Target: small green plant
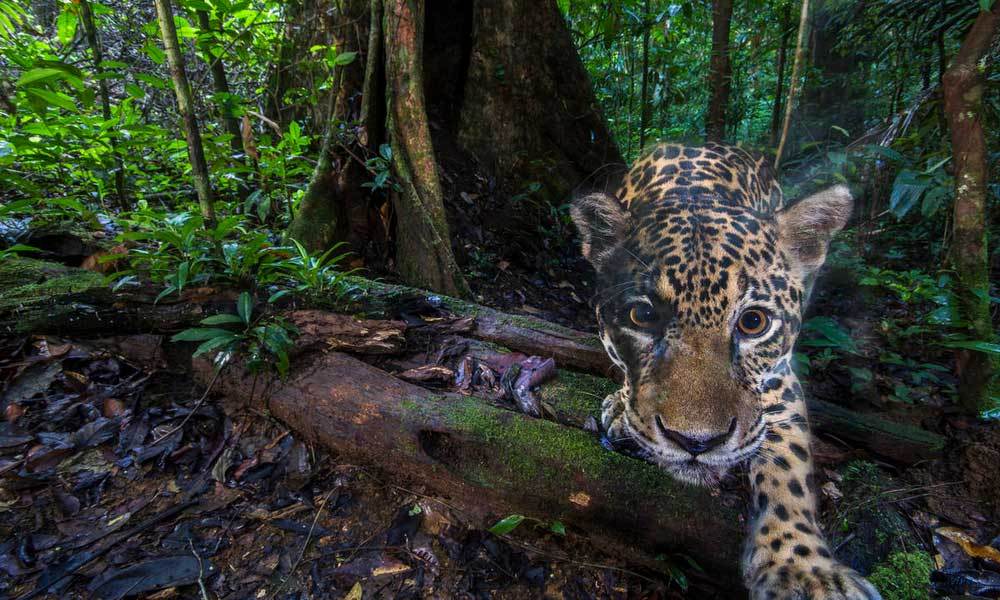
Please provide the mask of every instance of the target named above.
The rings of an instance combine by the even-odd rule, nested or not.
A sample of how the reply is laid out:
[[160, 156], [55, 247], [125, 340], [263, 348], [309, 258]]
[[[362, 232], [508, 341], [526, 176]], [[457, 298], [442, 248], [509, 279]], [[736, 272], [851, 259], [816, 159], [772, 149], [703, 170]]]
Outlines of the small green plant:
[[202, 320], [201, 327], [187, 329], [172, 337], [171, 341], [201, 342], [192, 356], [197, 356], [215, 351], [213, 361], [218, 369], [224, 368], [237, 353], [246, 356], [247, 369], [252, 373], [259, 373], [272, 364], [280, 376], [286, 376], [289, 366], [289, 353], [293, 344], [293, 338], [298, 332], [296, 328], [281, 317], [270, 315], [253, 316], [253, 297], [247, 292], [242, 292], [237, 300], [236, 314], [217, 314]]
[[934, 561], [926, 552], [920, 551], [912, 552], [898, 552], [891, 554], [885, 562], [875, 567], [868, 579], [880, 592], [885, 600], [924, 600], [930, 598], [929, 583], [931, 573], [934, 569]]
[[301, 243], [293, 239], [292, 244], [293, 256], [276, 264], [275, 267], [292, 286], [278, 291], [269, 298], [270, 303], [290, 293], [307, 293], [321, 295], [335, 302], [353, 291], [353, 287], [346, 283], [343, 278], [354, 270], [343, 272], [338, 270], [338, 266], [350, 253], [333, 254], [345, 244], [339, 243], [318, 256], [311, 255]]
[[544, 529], [561, 536], [565, 536], [566, 532], [565, 526], [562, 522], [555, 520], [551, 522], [547, 522], [517, 514], [513, 514], [501, 519], [487, 530], [497, 536], [502, 536], [510, 533], [524, 522], [529, 521]]
[[18, 257], [24, 253], [40, 252], [39, 249], [28, 245], [20, 244], [16, 244], [7, 248], [0, 250], [0, 260], [5, 260], [9, 258], [14, 258]]
[[389, 144], [382, 144], [379, 148], [379, 154], [365, 161], [365, 166], [374, 176], [373, 181], [364, 183], [361, 185], [374, 191], [379, 190], [386, 190], [391, 189], [399, 192], [399, 186], [391, 178], [392, 149]]

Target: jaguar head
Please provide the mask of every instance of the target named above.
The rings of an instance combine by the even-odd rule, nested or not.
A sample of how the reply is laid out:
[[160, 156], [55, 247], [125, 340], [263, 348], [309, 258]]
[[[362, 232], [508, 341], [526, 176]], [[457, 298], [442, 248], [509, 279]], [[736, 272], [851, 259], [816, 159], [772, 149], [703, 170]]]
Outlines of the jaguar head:
[[728, 470], [756, 452], [768, 431], [765, 416], [781, 409], [764, 403], [763, 398], [781, 379], [795, 378], [791, 370], [792, 349], [801, 325], [802, 310], [814, 275], [824, 261], [830, 238], [845, 225], [853, 204], [847, 187], [837, 186], [806, 198], [772, 214], [723, 203], [631, 199], [627, 209], [619, 199], [602, 192], [577, 199], [571, 213], [580, 233], [583, 253], [599, 274], [595, 304], [601, 338], [611, 359], [625, 374], [625, 402], [612, 441], [637, 445], [643, 454], [682, 480], [702, 484], [716, 483]]

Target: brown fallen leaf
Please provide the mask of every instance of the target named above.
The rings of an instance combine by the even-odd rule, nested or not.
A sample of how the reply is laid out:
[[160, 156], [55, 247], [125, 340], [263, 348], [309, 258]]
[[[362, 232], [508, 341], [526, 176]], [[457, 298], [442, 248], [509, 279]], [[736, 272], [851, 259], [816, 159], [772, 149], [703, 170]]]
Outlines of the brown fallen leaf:
[[999, 566], [1000, 566], [1000, 550], [987, 545], [979, 545], [969, 533], [956, 527], [943, 527], [935, 530], [935, 533], [959, 545], [968, 556], [988, 561]]
[[839, 501], [843, 498], [843, 494], [836, 485], [833, 481], [829, 481], [822, 486], [822, 491], [824, 495], [835, 502]]
[[393, 559], [387, 559], [386, 561], [372, 570], [372, 576], [377, 577], [402, 573], [413, 569], [410, 566], [400, 561]]
[[112, 418], [119, 416], [125, 410], [124, 405], [119, 399], [109, 397], [104, 399], [102, 410], [103, 417]]
[[15, 403], [11, 403], [6, 406], [4, 413], [4, 417], [7, 422], [13, 423], [25, 413], [25, 409], [20, 405]]
[[356, 582], [349, 592], [344, 596], [343, 600], [362, 600], [363, 596], [363, 589], [360, 582]]

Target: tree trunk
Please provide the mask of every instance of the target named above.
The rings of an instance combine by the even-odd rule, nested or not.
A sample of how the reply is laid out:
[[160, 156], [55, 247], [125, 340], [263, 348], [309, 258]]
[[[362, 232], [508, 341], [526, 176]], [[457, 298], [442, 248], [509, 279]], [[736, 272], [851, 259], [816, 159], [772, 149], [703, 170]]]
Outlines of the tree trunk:
[[650, 39], [650, 28], [654, 25], [650, 21], [651, 17], [649, 0], [644, 0], [643, 9], [642, 72], [640, 101], [641, 105], [640, 116], [640, 151], [646, 147], [647, 131], [650, 125], [652, 110], [649, 99], [649, 61]]
[[733, 7], [733, 0], [712, 0], [712, 47], [708, 82], [709, 92], [709, 102], [706, 120], [706, 138], [710, 141], [721, 141], [725, 138], [731, 82], [730, 47], [730, 35]]
[[[201, 50], [203, 58], [210, 68], [215, 93], [225, 95], [230, 94], [225, 67], [221, 57], [213, 54], [212, 49], [216, 43], [212, 41], [204, 40]], [[231, 137], [230, 143], [234, 156], [243, 153], [242, 138], [239, 118], [226, 105], [220, 109], [224, 129]], [[212, 28], [208, 12], [204, 10], [196, 10], [199, 28], [203, 35], [215, 35], [216, 31]]]
[[[91, 52], [95, 73], [98, 77], [98, 85], [102, 108], [102, 117], [108, 123], [111, 119], [111, 105], [107, 82], [105, 78], [100, 76], [103, 72], [103, 53], [92, 10], [88, 0], [79, 0], [80, 15]], [[109, 141], [115, 164], [114, 183], [118, 206], [125, 211], [129, 208], [125, 185], [125, 170], [123, 161], [117, 146], [117, 128], [111, 131]]]
[[404, 280], [412, 285], [456, 296], [467, 296], [468, 289], [454, 258], [424, 100], [423, 66], [424, 0], [387, 0], [385, 4], [384, 30], [386, 59], [388, 131], [392, 147], [392, 163], [399, 188], [392, 195], [396, 221], [396, 266]]
[[[985, 83], [979, 65], [988, 52], [1000, 22], [1000, 4], [995, 3], [991, 10], [980, 13], [943, 78], [945, 112], [950, 130], [955, 178], [955, 190], [951, 260], [957, 275], [960, 313], [969, 325], [969, 333], [976, 341], [992, 342], [995, 337], [990, 316], [988, 246], [987, 242], [988, 158], [983, 122], [983, 96]], [[987, 404], [994, 367], [990, 354], [961, 348], [958, 352], [959, 397], [961, 405], [967, 412], [975, 414]]]
[[776, 147], [780, 133], [785, 71], [786, 67], [788, 44], [791, 33], [791, 14], [790, 5], [783, 5], [780, 21], [781, 35], [777, 55], [776, 78], [776, 85], [772, 110], [769, 141], [769, 146]]
[[298, 241], [311, 251], [324, 251], [338, 242], [348, 242], [359, 256], [369, 236], [367, 228], [368, 195], [362, 185], [370, 175], [361, 163], [371, 137], [367, 127], [358, 128], [363, 108], [371, 99], [361, 96], [366, 80], [366, 63], [370, 63], [371, 53], [366, 47], [369, 39], [369, 0], [347, 0], [339, 4], [334, 23], [329, 26], [330, 43], [338, 53], [356, 52], [353, 62], [335, 67], [337, 85], [331, 93], [329, 105], [320, 112], [326, 115], [325, 133], [317, 164], [308, 188], [288, 229], [287, 236]]
[[[571, 35], [555, 0], [439, 0], [430, 3], [429, 40], [434, 50], [426, 60], [436, 76], [428, 79], [428, 102], [432, 115], [449, 130], [456, 131], [460, 147], [474, 156], [503, 192], [510, 195], [522, 192], [528, 182], [541, 182], [544, 198], [556, 206], [563, 204], [571, 193], [578, 188], [601, 188], [623, 160], [595, 98], [590, 78], [579, 57]], [[457, 128], [450, 108], [456, 105], [460, 108]], [[454, 55], [454, 60], [442, 64], [442, 55]], [[534, 232], [536, 223], [524, 228]]]
[[183, 56], [180, 50], [170, 0], [155, 0], [158, 21], [172, 77], [178, 109], [182, 118], [192, 172], [193, 181], [202, 214], [207, 226], [215, 222], [215, 216], [208, 170], [194, 109], [193, 94], [186, 75]]
[[795, 102], [800, 86], [799, 80], [805, 63], [806, 43], [809, 27], [809, 0], [802, 0], [799, 25], [794, 60], [789, 84], [788, 95], [785, 105], [785, 112], [780, 139], [776, 152], [774, 164], [775, 173], [779, 171], [788, 138]]

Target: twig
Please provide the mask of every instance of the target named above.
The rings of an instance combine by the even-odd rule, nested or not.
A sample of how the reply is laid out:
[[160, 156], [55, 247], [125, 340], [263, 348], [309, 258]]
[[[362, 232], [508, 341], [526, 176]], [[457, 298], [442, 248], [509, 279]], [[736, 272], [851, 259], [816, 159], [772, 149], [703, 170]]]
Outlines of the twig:
[[269, 597], [272, 600], [282, 591], [297, 569], [303, 560], [304, 555], [311, 541], [315, 529], [319, 519], [331, 495], [337, 488], [329, 490], [319, 505], [301, 549], [299, 555], [289, 571], [288, 575], [283, 579], [281, 583]]
[[185, 417], [180, 424], [153, 440], [151, 445], [155, 445], [182, 429], [190, 419], [198, 410], [204, 402], [214, 386], [224, 367], [216, 368], [216, 370], [211, 380], [204, 393], [196, 403], [194, 407]]
[[204, 582], [204, 576], [203, 563], [201, 558], [194, 548], [192, 540], [189, 538], [188, 540], [191, 551], [198, 561], [199, 569], [198, 579], [197, 581], [201, 595], [203, 600], [210, 600]]

